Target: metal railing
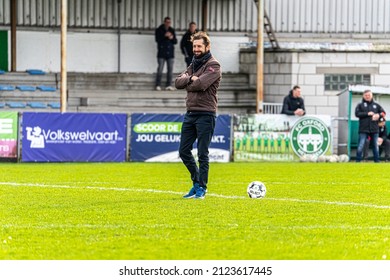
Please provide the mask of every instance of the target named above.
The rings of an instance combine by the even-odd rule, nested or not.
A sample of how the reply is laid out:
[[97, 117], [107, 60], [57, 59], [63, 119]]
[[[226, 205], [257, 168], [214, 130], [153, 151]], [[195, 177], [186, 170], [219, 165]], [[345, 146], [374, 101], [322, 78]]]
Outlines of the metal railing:
[[281, 103], [275, 103], [263, 102], [262, 105], [262, 110], [263, 114], [279, 114], [281, 113], [283, 104]]

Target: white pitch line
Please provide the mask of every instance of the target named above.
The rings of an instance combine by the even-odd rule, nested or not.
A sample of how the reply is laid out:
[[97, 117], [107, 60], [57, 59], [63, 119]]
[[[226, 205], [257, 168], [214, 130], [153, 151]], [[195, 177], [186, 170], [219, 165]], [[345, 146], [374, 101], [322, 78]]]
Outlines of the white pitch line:
[[299, 202], [309, 203], [324, 204], [342, 206], [354, 206], [371, 208], [382, 209], [390, 209], [390, 205], [380, 205], [364, 203], [349, 202], [335, 201], [315, 200], [304, 200], [292, 198], [267, 198], [270, 200], [284, 201]]
[[[158, 193], [179, 195], [183, 195], [183, 192], [179, 192], [166, 190], [144, 189], [123, 188], [115, 187], [103, 187], [87, 186], [83, 187], [66, 185], [55, 185], [37, 184], [27, 183], [5, 182], [0, 182], [0, 185], [3, 185], [19, 187], [33, 187], [52, 188], [75, 189], [86, 189], [110, 191], [124, 191], [141, 192]], [[341, 206], [353, 206], [369, 208], [380, 209], [390, 209], [390, 205], [379, 205], [366, 203], [348, 202], [337, 201], [315, 200], [308, 200], [293, 198], [281, 198], [265, 197], [264, 200], [284, 201], [291, 202], [304, 203], [319, 204], [323, 204]], [[228, 199], [248, 199], [248, 196], [231, 196], [218, 194], [208, 193], [207, 196]]]
[[[171, 228], [177, 228], [177, 226], [173, 226], [169, 224], [155, 224], [151, 225], [145, 224], [136, 225], [130, 224], [43, 224], [39, 225], [21, 224], [4, 224], [1, 228], [28, 229], [70, 229], [75, 228], [98, 229], [136, 229], [149, 228], [147, 229], [164, 228], [168, 229]], [[249, 227], [253, 229], [272, 230], [276, 230], [280, 229], [287, 230], [313, 230], [317, 229], [330, 230], [349, 230], [354, 231], [359, 230], [363, 231], [370, 230], [383, 230], [388, 231], [390, 230], [390, 226], [355, 226], [333, 225], [323, 225], [301, 226], [294, 225], [288, 226], [284, 226], [274, 225], [270, 226], [254, 225], [249, 225]], [[187, 226], [181, 225], [181, 228], [190, 228]], [[232, 225], [227, 225], [224, 227], [228, 228], [228, 227], [232, 228]], [[238, 225], [233, 227], [236, 228], [240, 226]], [[389, 240], [385, 237], [385, 241]]]

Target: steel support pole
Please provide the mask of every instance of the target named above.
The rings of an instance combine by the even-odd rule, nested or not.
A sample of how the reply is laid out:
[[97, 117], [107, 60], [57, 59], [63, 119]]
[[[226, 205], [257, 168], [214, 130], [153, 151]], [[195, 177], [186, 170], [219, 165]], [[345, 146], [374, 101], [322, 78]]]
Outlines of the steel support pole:
[[257, 47], [257, 92], [256, 113], [262, 113], [263, 111], [264, 85], [263, 87], [264, 75], [264, 46], [263, 42], [264, 24], [264, 0], [257, 0], [258, 12], [258, 24]]
[[16, 56], [16, 52], [17, 46], [16, 48], [17, 41], [16, 36], [17, 16], [17, 1], [13, 0], [10, 0], [11, 16], [11, 72], [16, 72], [16, 65], [17, 67], [16, 61], [17, 57]]
[[208, 4], [208, 0], [202, 0], [202, 31], [207, 32], [207, 26], [208, 10], [207, 8]]
[[120, 10], [121, 4], [121, 0], [118, 0], [118, 7], [117, 11], [118, 15], [117, 14], [118, 20], [118, 54], [118, 68], [117, 72], [120, 73], [121, 71], [121, 30], [120, 26], [121, 20], [120, 14], [121, 16]]
[[62, 0], [61, 3], [61, 70], [60, 93], [60, 98], [61, 100], [60, 105], [61, 105], [60, 109], [61, 113], [62, 113], [66, 112], [67, 104], [67, 62], [66, 64], [67, 58], [67, 0]]

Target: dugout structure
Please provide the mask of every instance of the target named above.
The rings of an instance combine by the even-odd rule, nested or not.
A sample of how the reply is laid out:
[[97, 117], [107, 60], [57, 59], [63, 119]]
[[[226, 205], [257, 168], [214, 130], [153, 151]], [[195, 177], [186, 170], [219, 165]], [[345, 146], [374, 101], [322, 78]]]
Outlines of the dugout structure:
[[[348, 154], [350, 158], [356, 158], [356, 153], [358, 142], [358, 135], [359, 119], [355, 117], [355, 109], [358, 103], [362, 101], [363, 92], [367, 89], [371, 89], [375, 101], [381, 105], [388, 114], [390, 113], [390, 87], [381, 87], [361, 85], [350, 85], [338, 94], [339, 98], [339, 109], [338, 116], [339, 114], [338, 135], [338, 154]], [[386, 124], [388, 128], [390, 123], [388, 120]], [[369, 155], [371, 155], [371, 151]]]

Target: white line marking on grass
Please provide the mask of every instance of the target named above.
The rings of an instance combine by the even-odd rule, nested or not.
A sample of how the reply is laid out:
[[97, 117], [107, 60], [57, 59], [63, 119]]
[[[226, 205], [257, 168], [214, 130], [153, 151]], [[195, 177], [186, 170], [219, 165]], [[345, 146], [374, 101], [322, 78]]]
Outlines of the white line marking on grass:
[[315, 200], [306, 200], [291, 198], [266, 198], [269, 200], [284, 201], [295, 202], [310, 203], [325, 204], [341, 206], [354, 206], [371, 208], [382, 209], [390, 209], [390, 205], [380, 205], [364, 203], [349, 202], [335, 201]]
[[82, 189], [103, 190], [125, 191], [140, 192], [145, 192], [158, 193], [173, 194], [182, 195], [185, 193], [179, 192], [165, 190], [145, 189], [124, 188], [114, 187], [100, 187], [88, 186], [82, 187], [78, 186], [62, 185], [56, 185], [38, 184], [26, 183], [6, 182], [0, 182], [0, 185], [5, 185], [19, 187], [32, 187], [53, 188], [74, 189]]
[[[130, 224], [33, 224], [4, 224], [1, 228], [26, 229], [71, 229], [75, 228], [94, 229], [131, 229], [136, 230], [148, 228], [146, 229], [175, 229], [179, 227], [177, 225], [173, 226], [169, 224], [136, 224], [138, 225]], [[252, 229], [272, 230], [272, 231], [280, 229], [287, 230], [314, 230], [318, 229], [329, 230], [349, 230], [354, 231], [359, 230], [363, 231], [370, 230], [383, 230], [388, 231], [390, 230], [390, 226], [361, 226], [329, 225], [295, 225], [287, 226], [271, 225], [273, 226], [265, 225], [252, 225], [252, 224], [248, 226]], [[227, 225], [223, 228], [235, 228], [239, 227], [239, 225]], [[181, 228], [190, 228], [187, 226], [183, 226], [183, 224]]]
[[[140, 192], [158, 193], [179, 195], [183, 195], [183, 192], [179, 192], [166, 190], [146, 189], [121, 188], [117, 187], [100, 187], [88, 186], [84, 187], [65, 185], [57, 185], [35, 184], [27, 183], [5, 182], [0, 182], [0, 185], [5, 185], [19, 187], [32, 187], [53, 188], [76, 189], [106, 190]], [[390, 209], [390, 205], [379, 205], [366, 203], [348, 202], [337, 201], [315, 200], [308, 200], [293, 198], [273, 198], [265, 197], [264, 200], [284, 201], [302, 203], [323, 204], [341, 206], [353, 206], [370, 208], [381, 209]], [[250, 199], [246, 196], [231, 196], [218, 194], [208, 193], [207, 196], [228, 199]]]
[[[305, 225], [299, 226], [301, 225], [281, 226], [274, 225], [270, 226], [254, 225], [250, 225], [250, 228], [269, 229], [273, 230], [278, 229], [283, 229], [304, 230], [327, 229], [331, 230], [335, 229], [342, 230], [363, 230], [361, 231], [368, 230], [390, 230], [390, 226], [358, 226], [350, 225], [352, 226], [338, 225]], [[385, 242], [389, 239], [385, 238]]]

